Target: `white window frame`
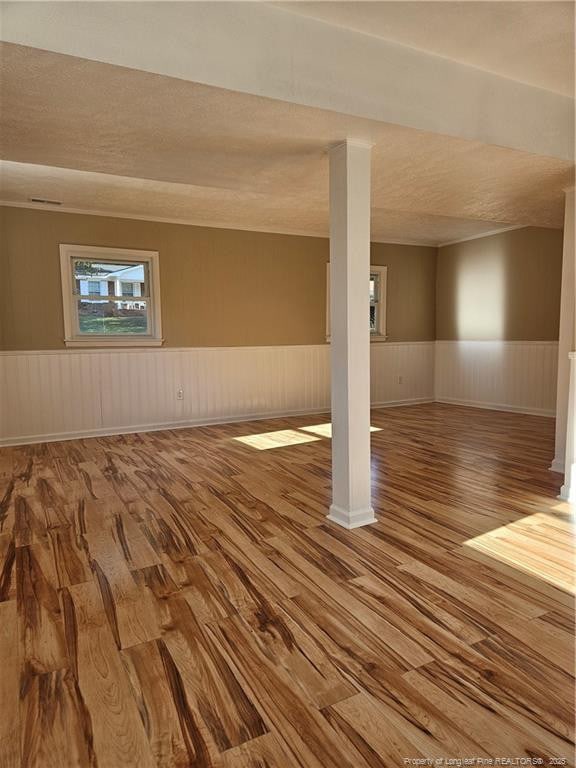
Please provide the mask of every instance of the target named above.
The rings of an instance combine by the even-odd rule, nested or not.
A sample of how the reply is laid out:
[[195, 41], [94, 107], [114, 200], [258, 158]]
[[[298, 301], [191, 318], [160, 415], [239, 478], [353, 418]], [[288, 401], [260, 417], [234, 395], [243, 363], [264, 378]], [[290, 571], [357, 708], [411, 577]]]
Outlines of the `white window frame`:
[[[163, 342], [161, 324], [160, 277], [159, 272], [159, 253], [155, 251], [126, 249], [91, 246], [80, 246], [68, 244], [60, 244], [60, 259], [64, 325], [64, 342], [67, 347], [130, 347], [161, 346]], [[148, 300], [148, 334], [103, 335], [79, 333], [77, 297], [73, 272], [73, 261], [76, 257], [85, 260], [100, 261], [146, 263], [148, 267], [149, 288], [150, 296]]]
[[[387, 266], [370, 265], [370, 275], [374, 274], [378, 275], [378, 299], [377, 326], [375, 331], [370, 331], [370, 342], [382, 342], [387, 340], [386, 329], [387, 301]], [[328, 261], [326, 276], [326, 340], [330, 341], [331, 337], [330, 320], [330, 264]], [[369, 294], [369, 282], [366, 289]], [[367, 322], [369, 324], [370, 319], [368, 315]]]

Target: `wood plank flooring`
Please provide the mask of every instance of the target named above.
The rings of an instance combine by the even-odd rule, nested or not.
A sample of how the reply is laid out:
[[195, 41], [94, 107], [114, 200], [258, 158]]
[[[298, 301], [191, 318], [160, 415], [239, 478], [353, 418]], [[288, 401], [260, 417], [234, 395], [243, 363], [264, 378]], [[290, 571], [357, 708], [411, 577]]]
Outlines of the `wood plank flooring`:
[[435, 404], [373, 411], [373, 484], [377, 524], [350, 532], [325, 521], [330, 498], [330, 432], [323, 415], [18, 447], [0, 450], [0, 767], [5, 768], [123, 768], [220, 766], [226, 768], [359, 768], [409, 765], [411, 760], [524, 758], [573, 765], [573, 575], [569, 509], [555, 499], [561, 478], [547, 470], [553, 454], [553, 420]]

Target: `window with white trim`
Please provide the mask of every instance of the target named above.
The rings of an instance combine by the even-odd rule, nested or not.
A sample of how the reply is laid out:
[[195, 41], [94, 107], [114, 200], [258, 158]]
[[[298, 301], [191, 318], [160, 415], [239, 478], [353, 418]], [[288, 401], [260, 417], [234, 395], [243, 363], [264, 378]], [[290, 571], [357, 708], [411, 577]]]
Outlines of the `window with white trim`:
[[159, 272], [159, 257], [158, 252], [61, 244], [60, 251], [65, 340], [66, 346], [158, 346], [162, 345]]
[[[387, 279], [387, 266], [370, 265], [370, 277], [367, 289], [369, 293], [369, 317], [367, 321], [369, 325], [370, 335], [371, 341], [384, 341], [386, 338], [386, 301]], [[327, 292], [326, 321], [326, 331], [327, 339], [330, 339], [330, 265], [328, 262], [327, 267]]]

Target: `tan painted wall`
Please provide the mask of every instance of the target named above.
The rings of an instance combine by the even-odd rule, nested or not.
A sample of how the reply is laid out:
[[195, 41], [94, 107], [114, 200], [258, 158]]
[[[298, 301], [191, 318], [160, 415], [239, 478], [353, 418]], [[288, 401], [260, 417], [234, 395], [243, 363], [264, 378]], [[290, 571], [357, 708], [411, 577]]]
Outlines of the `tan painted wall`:
[[371, 264], [388, 266], [387, 277], [387, 331], [388, 341], [418, 341], [435, 339], [435, 296], [436, 274], [436, 249], [419, 246], [371, 243]]
[[[63, 326], [58, 247], [60, 243], [83, 244], [156, 250], [160, 251], [163, 330], [166, 346], [219, 346], [313, 344], [325, 342], [326, 264], [330, 256], [327, 239], [208, 228], [5, 207], [0, 209], [0, 248], [3, 260], [0, 264], [0, 295], [5, 294], [0, 309], [0, 340], [4, 349], [54, 349], [63, 347]], [[373, 244], [373, 263], [388, 265], [388, 329], [390, 341], [434, 339], [435, 308], [434, 303], [436, 248]]]
[[446, 340], [464, 339], [469, 340], [502, 339], [507, 340], [558, 340], [562, 252], [562, 231], [530, 227], [440, 248], [437, 263], [436, 320], [437, 339]]

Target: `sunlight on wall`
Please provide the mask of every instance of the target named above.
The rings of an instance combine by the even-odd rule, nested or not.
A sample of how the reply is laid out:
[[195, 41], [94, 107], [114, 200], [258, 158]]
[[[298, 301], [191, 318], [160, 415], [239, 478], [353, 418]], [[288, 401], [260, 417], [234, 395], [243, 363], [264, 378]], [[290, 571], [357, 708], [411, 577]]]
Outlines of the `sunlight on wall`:
[[455, 279], [456, 330], [458, 339], [503, 339], [505, 334], [506, 310], [505, 260], [503, 254], [496, 250], [495, 251], [463, 259], [458, 264]]
[[572, 548], [574, 535], [573, 522], [573, 515], [567, 503], [553, 505], [548, 512], [538, 512], [477, 536], [464, 542], [464, 547], [469, 547], [482, 554], [553, 585], [566, 592], [575, 593], [575, 582], [572, 564]]

